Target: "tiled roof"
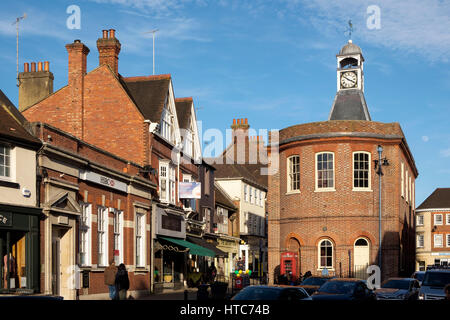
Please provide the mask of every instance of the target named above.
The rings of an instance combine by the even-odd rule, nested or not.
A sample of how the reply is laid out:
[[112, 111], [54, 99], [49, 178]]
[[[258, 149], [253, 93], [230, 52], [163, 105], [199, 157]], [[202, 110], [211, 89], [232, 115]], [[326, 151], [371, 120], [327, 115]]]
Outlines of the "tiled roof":
[[187, 98], [179, 98], [175, 99], [176, 108], [179, 125], [180, 129], [188, 129], [190, 116], [191, 116], [191, 108], [193, 101], [194, 100], [191, 97]]
[[29, 123], [26, 120], [22, 115], [12, 103], [0, 89], [0, 136], [1, 136], [9, 140], [18, 141], [36, 146], [38, 146], [41, 144], [40, 140], [35, 137], [23, 127]]
[[437, 188], [420, 206], [416, 208], [416, 210], [427, 209], [445, 209], [450, 208], [450, 188]]
[[121, 77], [120, 80], [123, 86], [135, 103], [145, 118], [153, 122], [160, 122], [162, 111], [168, 94], [171, 78], [170, 74], [166, 75], [160, 75], [140, 77]]
[[365, 99], [364, 95], [361, 90], [346, 90], [337, 92], [337, 93], [333, 102], [332, 108], [330, 113], [329, 120], [362, 120], [371, 121], [371, 119]]

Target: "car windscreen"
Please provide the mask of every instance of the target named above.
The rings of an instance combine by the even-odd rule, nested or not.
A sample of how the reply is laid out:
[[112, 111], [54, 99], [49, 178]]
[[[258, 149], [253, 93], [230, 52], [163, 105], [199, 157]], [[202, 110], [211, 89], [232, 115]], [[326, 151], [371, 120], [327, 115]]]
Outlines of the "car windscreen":
[[301, 285], [305, 285], [320, 286], [324, 284], [329, 279], [325, 278], [319, 278], [312, 277], [305, 279], [301, 284]]
[[356, 285], [356, 282], [335, 281], [329, 281], [322, 285], [319, 290], [321, 292], [335, 294], [352, 294]]
[[450, 283], [450, 272], [426, 272], [424, 279], [422, 283], [422, 286], [441, 287], [446, 287], [444, 286]]
[[408, 290], [410, 286], [410, 281], [404, 280], [388, 280], [388, 281], [382, 284], [381, 287], [382, 288], [388, 288], [399, 289]]
[[233, 300], [276, 300], [278, 299], [280, 295], [282, 290], [275, 288], [247, 287], [233, 297]]
[[417, 273], [414, 275], [415, 276], [413, 277], [419, 281], [423, 281], [424, 277], [425, 274], [423, 273]]

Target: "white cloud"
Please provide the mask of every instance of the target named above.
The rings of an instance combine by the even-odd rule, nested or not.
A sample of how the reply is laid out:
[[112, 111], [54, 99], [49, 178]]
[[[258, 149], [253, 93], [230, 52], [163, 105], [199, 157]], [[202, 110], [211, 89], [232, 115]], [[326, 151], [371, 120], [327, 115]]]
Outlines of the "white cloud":
[[[434, 0], [401, 0], [393, 1], [389, 0], [367, 1], [342, 0], [338, 1], [320, 0], [283, 0], [294, 14], [298, 14], [301, 22], [308, 24], [312, 24], [315, 28], [329, 36], [338, 36], [343, 37], [347, 26], [347, 22], [350, 18], [356, 30], [353, 37], [356, 43], [360, 39], [366, 42], [396, 50], [400, 50], [409, 53], [418, 53], [433, 61], [442, 61], [447, 62], [450, 54], [450, 1]], [[367, 26], [367, 21], [369, 17], [367, 13], [367, 6], [377, 4], [381, 10], [381, 28], [370, 30]]]
[[444, 157], [450, 157], [450, 148], [446, 149], [444, 149], [440, 151], [440, 154]]

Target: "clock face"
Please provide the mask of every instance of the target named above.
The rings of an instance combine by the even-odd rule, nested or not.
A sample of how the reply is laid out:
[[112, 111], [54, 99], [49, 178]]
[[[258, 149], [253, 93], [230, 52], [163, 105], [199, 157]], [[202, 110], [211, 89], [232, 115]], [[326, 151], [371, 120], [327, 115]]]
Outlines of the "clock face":
[[341, 73], [341, 87], [344, 88], [351, 88], [356, 87], [357, 81], [357, 76], [355, 72], [348, 71], [346, 72]]

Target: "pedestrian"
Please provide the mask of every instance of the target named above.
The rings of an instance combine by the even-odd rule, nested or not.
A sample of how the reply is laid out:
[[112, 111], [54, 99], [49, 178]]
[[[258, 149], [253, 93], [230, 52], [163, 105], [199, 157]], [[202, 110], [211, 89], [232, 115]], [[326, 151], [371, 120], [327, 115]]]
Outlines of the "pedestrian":
[[217, 272], [217, 270], [214, 263], [212, 263], [208, 271], [208, 275], [210, 283], [214, 282]]
[[128, 273], [124, 264], [122, 263], [121, 263], [118, 268], [118, 269], [115, 280], [115, 284], [118, 295], [118, 299], [120, 300], [124, 300], [126, 299], [127, 291], [129, 288], [129, 282]]
[[114, 259], [112, 259], [109, 266], [105, 269], [104, 274], [104, 281], [105, 285], [107, 285], [109, 289], [109, 296], [111, 300], [116, 300], [117, 296], [117, 294], [115, 284], [116, 274], [118, 270], [117, 266], [115, 266], [115, 264]]
[[303, 280], [307, 279], [307, 278], [312, 276], [312, 275], [311, 271], [307, 271], [304, 275]]
[[445, 300], [450, 301], [450, 284], [447, 284], [444, 289], [445, 295]]

